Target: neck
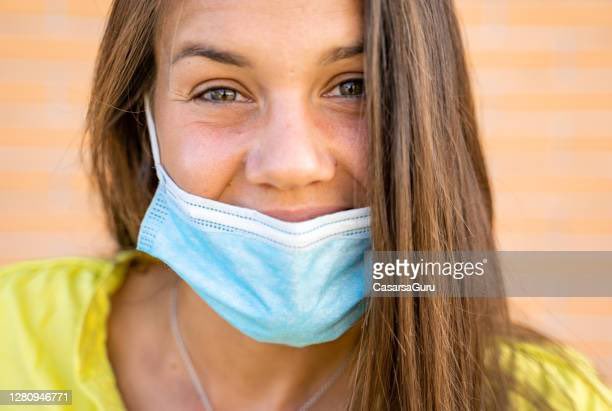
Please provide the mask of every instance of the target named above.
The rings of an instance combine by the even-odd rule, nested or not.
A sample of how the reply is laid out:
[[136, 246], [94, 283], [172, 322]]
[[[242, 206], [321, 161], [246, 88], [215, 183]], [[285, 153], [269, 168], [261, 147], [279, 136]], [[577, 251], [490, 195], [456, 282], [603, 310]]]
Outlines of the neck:
[[[228, 409], [295, 409], [313, 395], [344, 362], [357, 344], [359, 336], [359, 322], [337, 340], [300, 348], [276, 344], [258, 342], [243, 334], [228, 323], [206, 304], [185, 281], [180, 280], [177, 292], [177, 315], [180, 330], [201, 383], [213, 405], [218, 404]], [[326, 392], [327, 400], [342, 404], [348, 397], [349, 366], [332, 387]]]

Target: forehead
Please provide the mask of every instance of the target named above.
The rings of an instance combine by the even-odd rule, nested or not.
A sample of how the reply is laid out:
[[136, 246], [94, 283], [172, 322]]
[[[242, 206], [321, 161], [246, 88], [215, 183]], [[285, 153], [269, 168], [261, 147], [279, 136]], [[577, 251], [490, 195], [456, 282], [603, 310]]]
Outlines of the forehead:
[[318, 57], [321, 50], [353, 42], [362, 37], [361, 0], [183, 0], [170, 2], [164, 16], [156, 47], [157, 52], [169, 59], [182, 45], [199, 41], [223, 46], [230, 49], [240, 49], [242, 54], [248, 55], [255, 63], [264, 62], [273, 56], [282, 59], [305, 59]]

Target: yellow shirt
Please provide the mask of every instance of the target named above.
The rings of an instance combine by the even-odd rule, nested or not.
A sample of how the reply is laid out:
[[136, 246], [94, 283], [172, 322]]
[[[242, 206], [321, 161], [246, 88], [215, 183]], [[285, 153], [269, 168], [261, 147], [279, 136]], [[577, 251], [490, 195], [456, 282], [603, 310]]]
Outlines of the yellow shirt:
[[[129, 262], [138, 257], [149, 258], [137, 250], [125, 250], [110, 260], [85, 257], [72, 257], [31, 260], [11, 264], [0, 268], [0, 389], [7, 390], [37, 389], [42, 390], [72, 390], [72, 406], [37, 406], [19, 405], [10, 409], [27, 410], [125, 410], [106, 351], [107, 325], [111, 294], [123, 283]], [[520, 342], [520, 351], [530, 355], [519, 356], [518, 376], [551, 399], [559, 410], [574, 409], [568, 402], [571, 398], [577, 411], [612, 410], [612, 392], [599, 379], [591, 363], [582, 355], [574, 350], [568, 349], [582, 373], [577, 372], [560, 361], [558, 356], [538, 345]], [[532, 409], [516, 397], [515, 409], [522, 410]]]

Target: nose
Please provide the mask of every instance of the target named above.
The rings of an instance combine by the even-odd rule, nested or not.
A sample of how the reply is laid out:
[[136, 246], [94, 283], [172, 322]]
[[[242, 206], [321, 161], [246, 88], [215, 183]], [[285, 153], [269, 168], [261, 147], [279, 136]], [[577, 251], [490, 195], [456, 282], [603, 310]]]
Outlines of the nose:
[[260, 133], [247, 155], [245, 170], [247, 180], [254, 184], [268, 185], [281, 190], [290, 190], [306, 186], [313, 183], [329, 181], [334, 177], [336, 165], [334, 156], [326, 143], [327, 139], [322, 130], [317, 127], [303, 104], [296, 103], [285, 105], [268, 114], [269, 121]]

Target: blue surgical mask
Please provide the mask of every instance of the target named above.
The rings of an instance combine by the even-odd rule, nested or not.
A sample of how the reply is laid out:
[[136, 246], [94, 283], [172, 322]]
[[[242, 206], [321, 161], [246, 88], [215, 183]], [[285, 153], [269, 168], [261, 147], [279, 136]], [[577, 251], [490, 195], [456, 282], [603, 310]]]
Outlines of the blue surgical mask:
[[349, 329], [364, 313], [366, 288], [364, 252], [371, 248], [369, 207], [336, 212], [300, 222], [289, 222], [270, 217], [255, 210], [232, 205], [197, 196], [181, 189], [167, 173], [161, 164], [155, 126], [147, 96], [145, 97], [146, 119], [159, 184], [140, 227], [136, 248], [161, 260], [173, 270], [219, 315], [244, 334], [258, 341], [300, 347], [335, 340]]

